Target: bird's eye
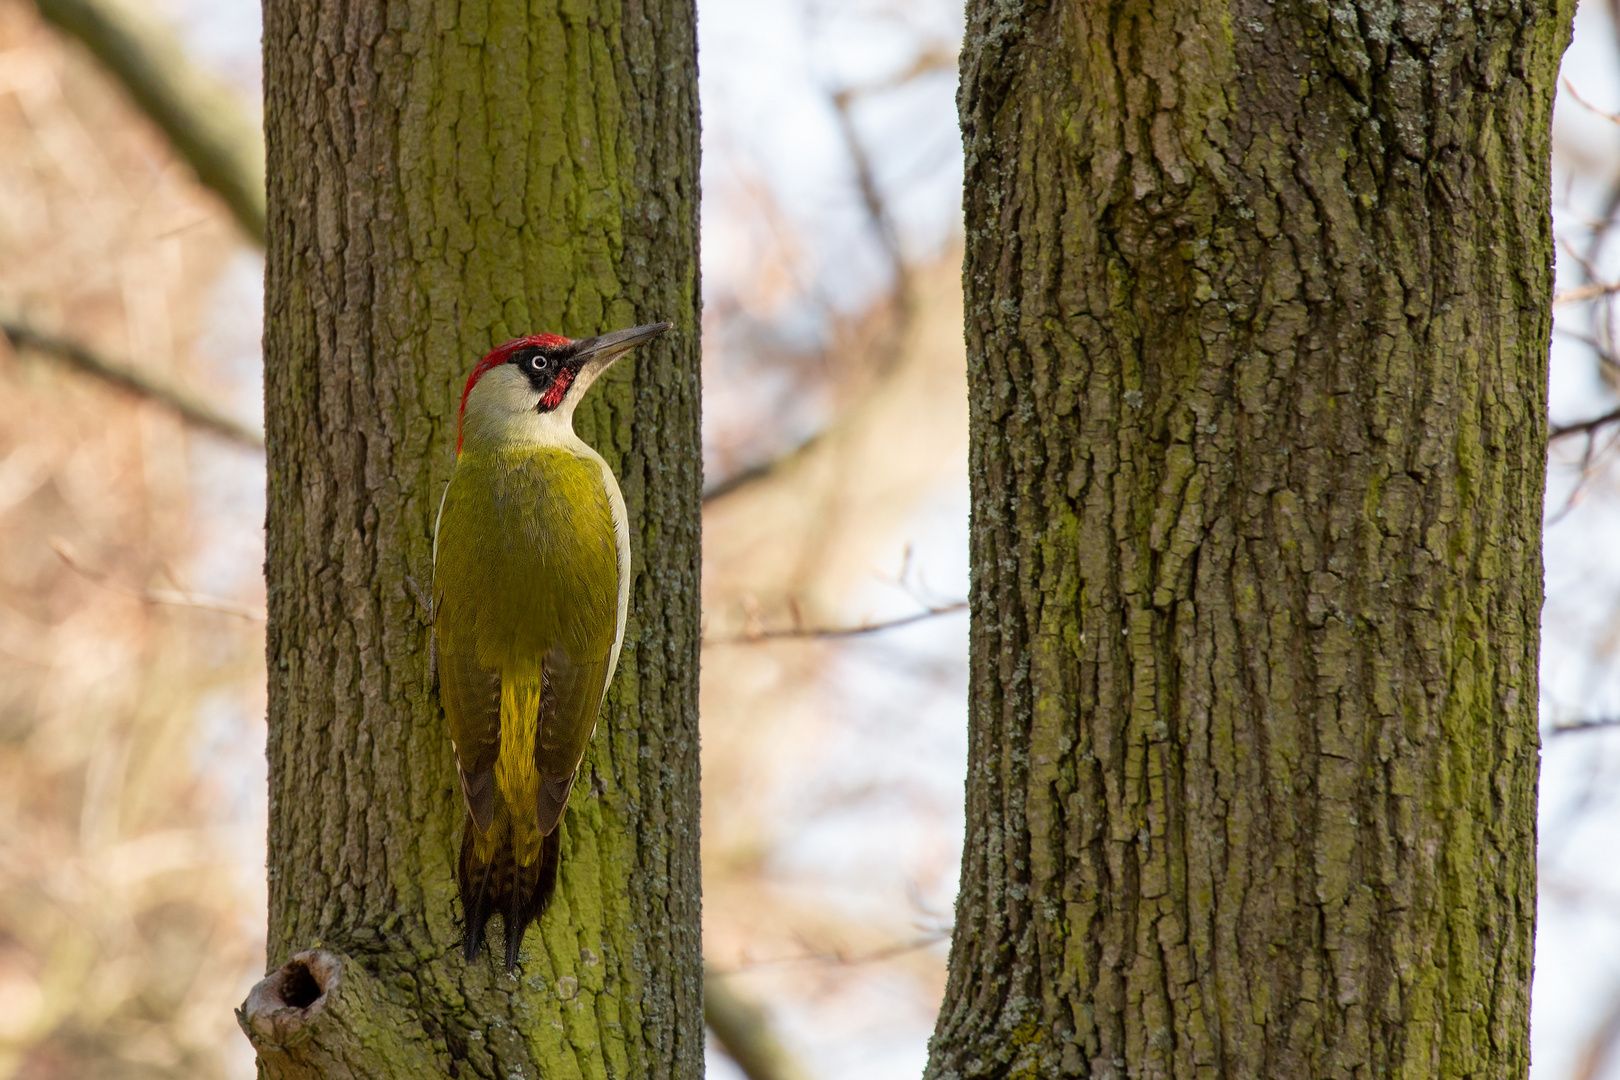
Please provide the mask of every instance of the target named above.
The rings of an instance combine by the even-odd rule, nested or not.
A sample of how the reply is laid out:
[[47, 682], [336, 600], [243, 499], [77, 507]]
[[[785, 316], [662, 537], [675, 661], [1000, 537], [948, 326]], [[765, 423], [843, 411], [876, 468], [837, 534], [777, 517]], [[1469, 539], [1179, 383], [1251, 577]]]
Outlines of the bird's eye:
[[530, 370], [538, 374], [547, 371], [550, 365], [550, 358], [539, 354], [536, 354], [529, 359], [528, 365]]

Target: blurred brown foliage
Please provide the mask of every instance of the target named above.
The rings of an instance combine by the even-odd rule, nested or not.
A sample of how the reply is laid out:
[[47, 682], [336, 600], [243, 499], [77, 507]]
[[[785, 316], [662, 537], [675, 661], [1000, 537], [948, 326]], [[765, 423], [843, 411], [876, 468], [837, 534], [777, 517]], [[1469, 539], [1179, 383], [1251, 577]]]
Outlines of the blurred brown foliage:
[[[262, 967], [262, 897], [249, 874], [263, 831], [238, 798], [254, 769], [227, 748], [262, 740], [262, 626], [227, 614], [150, 602], [142, 593], [189, 591], [188, 569], [197, 552], [198, 457], [232, 453], [153, 406], [0, 346], [0, 827], [0, 1078], [240, 1076], [248, 1058], [229, 1011]], [[210, 375], [191, 355], [205, 301], [240, 241], [230, 217], [173, 158], [162, 138], [86, 55], [43, 26], [29, 3], [0, 0], [0, 304], [140, 366], [207, 387]], [[252, 604], [256, 567], [247, 566], [238, 599]], [[252, 462], [243, 458], [242, 483], [255, 482]], [[76, 569], [52, 547], [73, 552]]]

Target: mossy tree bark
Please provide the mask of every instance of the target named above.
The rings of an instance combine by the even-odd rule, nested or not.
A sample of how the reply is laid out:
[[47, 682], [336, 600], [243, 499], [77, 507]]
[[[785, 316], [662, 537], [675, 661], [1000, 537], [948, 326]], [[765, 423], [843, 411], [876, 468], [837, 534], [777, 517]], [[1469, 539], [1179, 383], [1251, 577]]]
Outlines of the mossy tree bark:
[[[696, 1077], [702, 1070], [696, 701], [700, 508], [695, 21], [691, 0], [584, 0], [525, 4], [498, 0], [266, 0], [264, 44], [269, 177], [266, 330], [270, 720], [270, 964], [284, 968], [244, 1010], [266, 1072], [277, 1076]], [[448, 734], [425, 685], [428, 632], [409, 583], [429, 581], [434, 514], [451, 466], [460, 387], [472, 363], [492, 345], [523, 332], [592, 333], [666, 319], [679, 329], [617, 366], [581, 407], [578, 429], [615, 467], [632, 516], [635, 574], [624, 655], [566, 816], [559, 899], [529, 938], [515, 979], [490, 957], [469, 965], [460, 958], [453, 869], [462, 813]]]
[[1525, 1075], [1534, 906], [1537, 666], [1546, 361], [1550, 320], [1549, 117], [1572, 3], [1174, 2], [1093, 4], [971, 0], [960, 102], [967, 149], [965, 282], [972, 410], [973, 620], [968, 829], [949, 984], [931, 1052], [931, 1077], [1521, 1077]]

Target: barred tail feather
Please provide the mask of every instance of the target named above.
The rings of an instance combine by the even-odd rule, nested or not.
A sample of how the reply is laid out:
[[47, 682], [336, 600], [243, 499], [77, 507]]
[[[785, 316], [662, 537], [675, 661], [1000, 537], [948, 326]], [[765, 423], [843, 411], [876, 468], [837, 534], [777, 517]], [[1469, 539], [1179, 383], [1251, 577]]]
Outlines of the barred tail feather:
[[483, 945], [487, 923], [492, 915], [501, 914], [504, 928], [505, 966], [509, 972], [516, 969], [523, 937], [530, 923], [542, 917], [554, 895], [560, 863], [560, 822], [542, 840], [539, 858], [528, 867], [518, 866], [508, 833], [487, 861], [479, 858], [475, 849], [479, 835], [470, 816], [465, 823], [458, 867], [458, 884], [465, 923], [465, 959], [473, 962]]

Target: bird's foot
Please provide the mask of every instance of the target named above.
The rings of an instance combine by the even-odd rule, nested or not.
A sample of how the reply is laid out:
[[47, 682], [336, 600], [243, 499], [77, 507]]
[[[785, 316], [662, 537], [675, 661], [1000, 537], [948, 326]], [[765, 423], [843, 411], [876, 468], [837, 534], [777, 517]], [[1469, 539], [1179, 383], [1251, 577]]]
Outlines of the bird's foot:
[[407, 574], [404, 578], [405, 585], [411, 596], [416, 600], [423, 621], [431, 625], [434, 621], [434, 615], [433, 606], [427, 593], [411, 575]]

